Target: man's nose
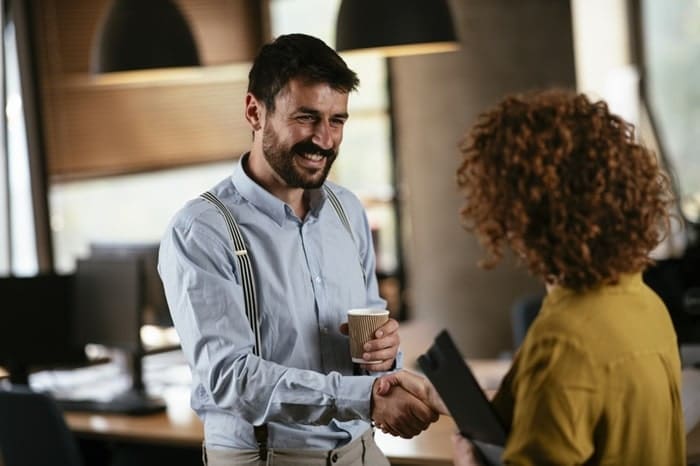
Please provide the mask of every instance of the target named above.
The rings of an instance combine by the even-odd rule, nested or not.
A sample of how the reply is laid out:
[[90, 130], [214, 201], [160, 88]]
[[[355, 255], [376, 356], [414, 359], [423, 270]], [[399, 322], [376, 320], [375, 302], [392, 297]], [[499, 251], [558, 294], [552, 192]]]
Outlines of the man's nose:
[[323, 149], [331, 149], [334, 144], [332, 128], [330, 126], [329, 122], [325, 121], [321, 121], [316, 125], [312, 141], [317, 145]]

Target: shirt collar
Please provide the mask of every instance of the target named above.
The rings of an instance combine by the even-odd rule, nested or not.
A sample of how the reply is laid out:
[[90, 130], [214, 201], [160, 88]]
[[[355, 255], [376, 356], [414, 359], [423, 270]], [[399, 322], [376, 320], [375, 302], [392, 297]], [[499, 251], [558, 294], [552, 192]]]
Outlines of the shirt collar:
[[[613, 285], [600, 285], [588, 291], [587, 293], [608, 294], [622, 291], [626, 291], [643, 286], [642, 272], [638, 272], [634, 273], [620, 274], [618, 283]], [[555, 304], [566, 298], [577, 294], [577, 292], [571, 289], [559, 286], [555, 286], [547, 294], [546, 299], [550, 304]]]
[[[233, 172], [231, 178], [234, 185], [239, 194], [258, 209], [273, 219], [277, 224], [282, 225], [289, 215], [290, 218], [296, 218], [292, 208], [286, 203], [269, 192], [252, 179], [246, 172], [243, 165], [247, 164], [249, 153], [245, 153], [241, 157]], [[326, 195], [323, 189], [312, 189], [307, 191], [309, 196], [310, 206], [308, 217], [317, 218], [320, 211], [326, 199]]]

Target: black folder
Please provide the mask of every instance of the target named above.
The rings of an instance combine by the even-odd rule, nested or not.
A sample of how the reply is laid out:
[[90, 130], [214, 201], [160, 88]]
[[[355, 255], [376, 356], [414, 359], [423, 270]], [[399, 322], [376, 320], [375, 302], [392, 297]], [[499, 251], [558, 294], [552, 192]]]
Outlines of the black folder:
[[435, 339], [434, 344], [418, 360], [420, 367], [439, 393], [461, 433], [473, 443], [481, 456], [480, 460], [488, 466], [501, 465], [500, 459], [507, 436], [506, 428], [488, 399], [447, 331], [443, 330]]

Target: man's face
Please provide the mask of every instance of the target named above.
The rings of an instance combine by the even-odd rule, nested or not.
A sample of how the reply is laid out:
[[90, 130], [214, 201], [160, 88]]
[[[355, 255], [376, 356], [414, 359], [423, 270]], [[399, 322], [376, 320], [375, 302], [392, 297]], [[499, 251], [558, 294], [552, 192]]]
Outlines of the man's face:
[[318, 188], [323, 184], [336, 157], [342, 140], [343, 126], [348, 117], [347, 108], [348, 94], [333, 90], [327, 83], [309, 84], [294, 78], [276, 97], [274, 113], [267, 113], [263, 128], [262, 147], [265, 158], [270, 166], [289, 188]]

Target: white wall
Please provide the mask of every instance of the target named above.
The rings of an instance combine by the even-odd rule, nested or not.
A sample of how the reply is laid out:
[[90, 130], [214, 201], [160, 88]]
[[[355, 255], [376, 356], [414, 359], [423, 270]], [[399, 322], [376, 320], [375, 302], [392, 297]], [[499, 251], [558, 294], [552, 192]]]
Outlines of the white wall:
[[627, 8], [627, 0], [571, 0], [571, 5], [574, 43], [577, 89], [593, 98], [606, 100], [612, 110], [636, 126], [640, 121], [639, 109], [639, 72], [632, 62], [631, 45], [631, 32]]
[[583, 92], [602, 94], [607, 86], [612, 74], [618, 69], [631, 64], [630, 44], [626, 5], [627, 0], [571, 0], [571, 7], [574, 43], [577, 89]]

